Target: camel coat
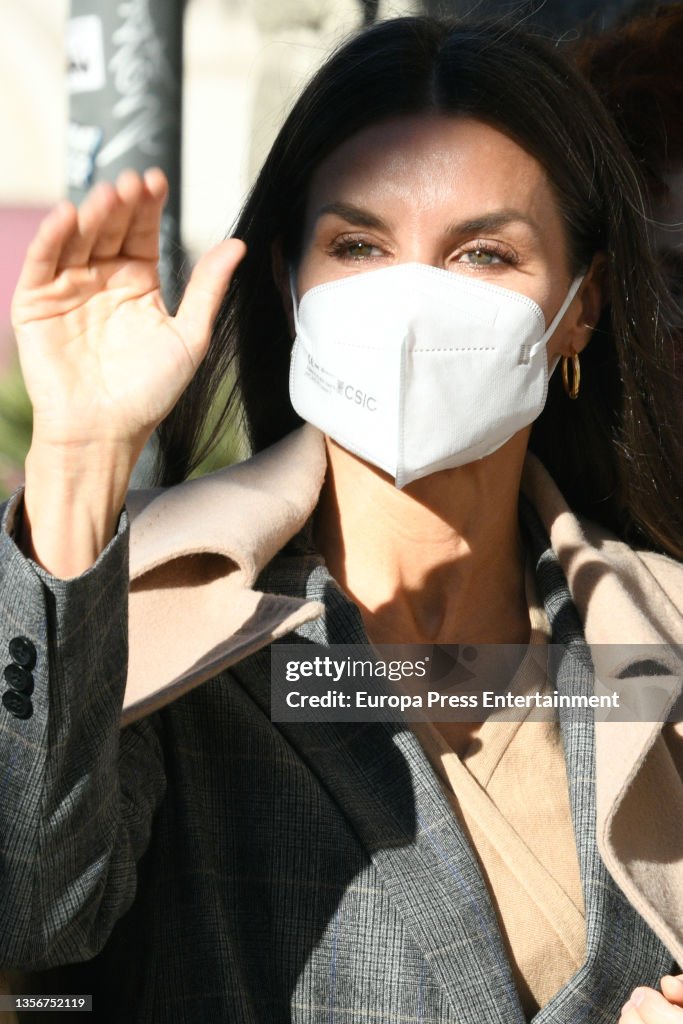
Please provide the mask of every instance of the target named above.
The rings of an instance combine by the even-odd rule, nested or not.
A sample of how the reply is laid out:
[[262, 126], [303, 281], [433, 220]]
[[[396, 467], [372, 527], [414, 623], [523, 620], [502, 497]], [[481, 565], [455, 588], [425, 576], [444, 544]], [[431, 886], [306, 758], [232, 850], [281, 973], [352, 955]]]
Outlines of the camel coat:
[[[256, 592], [252, 586], [260, 571], [306, 521], [315, 507], [326, 467], [322, 434], [307, 424], [268, 450], [243, 463], [171, 489], [133, 492], [127, 504], [131, 521], [130, 667], [122, 718], [124, 726], [172, 700], [323, 611], [317, 603]], [[643, 666], [642, 689], [651, 721], [596, 721], [596, 792], [598, 848], [608, 870], [626, 896], [679, 963], [683, 963], [683, 723], [665, 721], [683, 686], [683, 565], [663, 555], [633, 550], [601, 527], [572, 513], [541, 461], [528, 454], [521, 488], [538, 512], [567, 579], [604, 692], [619, 690], [619, 676], [636, 655]], [[656, 674], [648, 675], [647, 653], [657, 665]], [[232, 609], [227, 626], [225, 608]]]

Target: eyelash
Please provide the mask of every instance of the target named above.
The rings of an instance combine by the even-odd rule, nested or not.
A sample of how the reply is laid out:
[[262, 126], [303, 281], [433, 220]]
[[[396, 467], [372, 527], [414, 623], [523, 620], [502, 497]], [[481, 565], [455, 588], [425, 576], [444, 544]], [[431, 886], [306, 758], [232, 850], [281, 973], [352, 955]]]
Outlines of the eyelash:
[[340, 258], [358, 262], [372, 257], [363, 257], [358, 255], [354, 256], [349, 250], [354, 245], [362, 245], [374, 248], [380, 248], [365, 238], [354, 236], [341, 236], [332, 242], [328, 249], [329, 255]]
[[[361, 245], [377, 249], [381, 247], [363, 237], [355, 236], [340, 236], [328, 247], [328, 254], [333, 257], [351, 262], [361, 262], [380, 257], [355, 255], [349, 251], [353, 245]], [[513, 265], [518, 264], [518, 256], [510, 249], [500, 244], [485, 240], [476, 240], [460, 252], [461, 256], [471, 253], [480, 253], [495, 256], [504, 264]], [[489, 269], [500, 264], [483, 265], [483, 269]], [[475, 267], [475, 263], [469, 265]]]
[[519, 258], [513, 250], [502, 244], [484, 240], [478, 240], [462, 250], [461, 255], [480, 252], [498, 257], [501, 264], [511, 265], [515, 265], [519, 262]]

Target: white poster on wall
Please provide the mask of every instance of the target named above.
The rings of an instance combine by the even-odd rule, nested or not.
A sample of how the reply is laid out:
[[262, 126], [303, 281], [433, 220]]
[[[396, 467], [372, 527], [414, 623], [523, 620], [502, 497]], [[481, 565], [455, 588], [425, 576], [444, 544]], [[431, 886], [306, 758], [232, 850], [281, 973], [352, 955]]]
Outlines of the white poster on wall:
[[94, 92], [104, 87], [106, 76], [102, 20], [96, 15], [85, 15], [72, 18], [67, 22], [66, 39], [67, 67], [67, 85], [70, 93]]

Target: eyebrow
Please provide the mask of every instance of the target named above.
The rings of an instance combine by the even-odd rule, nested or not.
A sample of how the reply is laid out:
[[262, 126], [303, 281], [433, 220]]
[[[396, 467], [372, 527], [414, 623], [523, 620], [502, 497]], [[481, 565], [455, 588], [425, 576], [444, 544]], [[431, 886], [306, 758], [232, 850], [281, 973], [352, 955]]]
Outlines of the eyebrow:
[[[452, 236], [482, 233], [486, 231], [494, 231], [515, 222], [521, 222], [531, 227], [535, 234], [540, 234], [539, 225], [534, 219], [521, 211], [511, 208], [506, 208], [463, 221], [449, 224], [446, 229], [446, 234]], [[390, 230], [390, 225], [380, 217], [369, 210], [346, 202], [335, 201], [324, 205], [316, 211], [315, 222], [325, 215], [331, 214], [338, 216], [351, 224], [386, 231]]]
[[370, 211], [352, 204], [337, 201], [324, 205], [317, 210], [314, 220], [317, 222], [322, 216], [330, 214], [335, 215], [351, 223], [359, 226], [384, 230], [390, 230], [388, 223], [378, 216]]
[[485, 215], [449, 225], [446, 230], [449, 235], [482, 233], [486, 231], [493, 231], [513, 223], [523, 223], [530, 227], [537, 236], [540, 232], [539, 224], [531, 217], [521, 211], [511, 208], [505, 208]]

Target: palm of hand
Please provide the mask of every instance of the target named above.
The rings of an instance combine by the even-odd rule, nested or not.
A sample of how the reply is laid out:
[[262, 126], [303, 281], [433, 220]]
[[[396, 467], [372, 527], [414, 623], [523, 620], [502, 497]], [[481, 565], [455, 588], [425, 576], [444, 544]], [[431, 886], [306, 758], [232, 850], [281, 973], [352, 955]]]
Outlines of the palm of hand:
[[18, 294], [14, 305], [15, 328], [24, 377], [34, 409], [36, 428], [55, 443], [100, 440], [118, 441], [144, 432], [166, 416], [197, 368], [185, 340], [161, 300], [155, 263], [117, 259], [82, 268], [67, 268], [45, 286]]
[[243, 244], [229, 239], [198, 262], [176, 318], [169, 316], [160, 295], [157, 269], [159, 225], [167, 184], [161, 172], [151, 171], [142, 179], [128, 171], [115, 185], [99, 185], [77, 211], [70, 203], [60, 205], [46, 218], [30, 248], [13, 301], [13, 318], [22, 368], [34, 412], [34, 438], [47, 445], [71, 447], [103, 442], [138, 451], [161, 420], [166, 416], [188, 384], [207, 350], [211, 325], [231, 275], [244, 252]]

